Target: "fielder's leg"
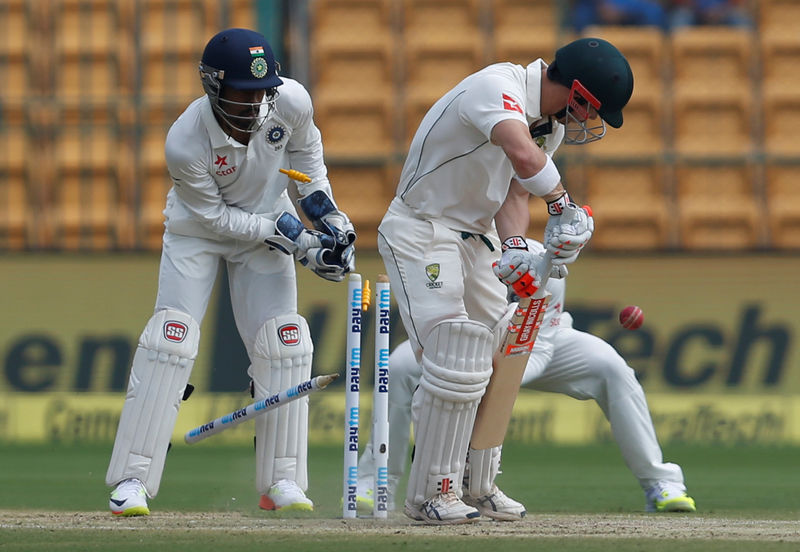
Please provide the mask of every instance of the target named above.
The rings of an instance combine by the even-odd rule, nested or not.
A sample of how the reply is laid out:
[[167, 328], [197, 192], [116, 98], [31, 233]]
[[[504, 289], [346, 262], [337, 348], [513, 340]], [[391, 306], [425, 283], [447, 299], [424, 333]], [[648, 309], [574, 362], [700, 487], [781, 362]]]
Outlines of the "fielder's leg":
[[[419, 382], [421, 374], [421, 367], [417, 361], [409, 341], [404, 341], [389, 356], [389, 444], [388, 477], [389, 496], [387, 506], [389, 510], [395, 510], [395, 497], [399, 483], [405, 472], [410, 444], [411, 408], [412, 399]], [[372, 511], [372, 490], [374, 486], [374, 464], [372, 456], [372, 442], [371, 437], [359, 461], [358, 470], [358, 500]]]
[[150, 319], [141, 335], [134, 357], [126, 396], [106, 477], [107, 485], [119, 485], [111, 495], [110, 508], [115, 515], [145, 515], [149, 513], [145, 496], [155, 497], [158, 492], [170, 438], [172, 434], [180, 405], [197, 353], [199, 342], [199, 326], [190, 315], [176, 310], [166, 309], [159, 311]]
[[[307, 475], [308, 397], [304, 397], [256, 418], [256, 484], [261, 497], [260, 508], [270, 510], [278, 509], [313, 510], [313, 503], [304, 494], [308, 484]], [[259, 331], [256, 338], [249, 372], [254, 384], [254, 398], [258, 400], [307, 380], [311, 377], [313, 346], [306, 320], [295, 312], [269, 319]]]
[[540, 377], [530, 384], [534, 389], [563, 393], [582, 400], [594, 399], [603, 411], [610, 424], [612, 432], [627, 465], [639, 481], [646, 494], [646, 510], [651, 511], [695, 511], [694, 500], [687, 495], [682, 470], [677, 464], [664, 462], [662, 451], [657, 439], [644, 392], [633, 371], [624, 360], [608, 343], [593, 335], [564, 326], [557, 334], [552, 360]]
[[490, 379], [493, 338], [491, 330], [483, 324], [467, 320], [449, 320], [436, 325], [426, 338], [422, 359], [422, 375], [414, 399], [416, 450], [409, 477], [406, 499], [405, 512], [409, 517], [431, 524], [450, 524], [476, 521], [480, 515], [477, 510], [463, 503], [460, 498], [464, 462], [478, 404]]

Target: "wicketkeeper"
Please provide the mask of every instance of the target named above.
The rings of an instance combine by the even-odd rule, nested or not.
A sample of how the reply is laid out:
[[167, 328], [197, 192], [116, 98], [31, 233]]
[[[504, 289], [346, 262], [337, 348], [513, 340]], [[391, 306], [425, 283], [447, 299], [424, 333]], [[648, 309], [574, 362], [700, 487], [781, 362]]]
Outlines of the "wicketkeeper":
[[[198, 350], [201, 324], [221, 262], [227, 264], [231, 299], [237, 328], [247, 350], [256, 401], [310, 379], [313, 346], [306, 321], [297, 313], [296, 260], [326, 280], [340, 282], [352, 267], [355, 232], [349, 218], [337, 208], [326, 173], [320, 133], [312, 119], [312, 102], [306, 89], [295, 80], [278, 76], [278, 65], [265, 36], [247, 29], [227, 29], [212, 37], [204, 51], [198, 71], [205, 95], [192, 102], [169, 129], [165, 149], [168, 169], [173, 185], [166, 198], [166, 220], [155, 312], [142, 333], [132, 366], [127, 394], [105, 483], [115, 487], [109, 502], [112, 513], [119, 515], [148, 515], [147, 499], [157, 495], [177, 414]], [[306, 497], [308, 405], [306, 397], [256, 418], [256, 482], [261, 508], [311, 510], [314, 504]], [[299, 205], [316, 229], [305, 228], [287, 192], [289, 180], [279, 169], [296, 169], [310, 177], [310, 182], [298, 182]]]

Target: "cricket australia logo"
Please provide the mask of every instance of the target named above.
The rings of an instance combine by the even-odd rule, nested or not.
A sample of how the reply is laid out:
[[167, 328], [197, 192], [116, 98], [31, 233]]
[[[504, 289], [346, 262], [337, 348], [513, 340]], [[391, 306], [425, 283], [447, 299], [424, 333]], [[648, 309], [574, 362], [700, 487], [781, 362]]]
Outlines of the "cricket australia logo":
[[164, 336], [166, 340], [175, 343], [180, 343], [184, 341], [188, 331], [187, 325], [181, 322], [175, 321], [167, 321], [164, 326]]
[[440, 274], [440, 263], [433, 263], [425, 266], [425, 271], [427, 276], [430, 281], [425, 285], [430, 289], [438, 289], [442, 287], [442, 282], [437, 281]]

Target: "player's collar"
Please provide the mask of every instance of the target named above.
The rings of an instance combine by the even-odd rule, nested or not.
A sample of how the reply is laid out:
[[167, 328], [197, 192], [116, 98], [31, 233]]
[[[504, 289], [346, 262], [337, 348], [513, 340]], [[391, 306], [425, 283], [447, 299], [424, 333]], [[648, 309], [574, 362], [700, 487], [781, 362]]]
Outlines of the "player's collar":
[[526, 70], [526, 99], [525, 104], [526, 110], [525, 114], [529, 123], [533, 121], [541, 118], [541, 81], [542, 69], [548, 66], [541, 58], [527, 65]]
[[214, 115], [209, 98], [206, 95], [205, 101], [201, 102], [201, 118], [207, 129], [211, 142], [212, 148], [216, 149], [232, 145], [235, 146], [247, 147], [230, 138], [221, 128]]

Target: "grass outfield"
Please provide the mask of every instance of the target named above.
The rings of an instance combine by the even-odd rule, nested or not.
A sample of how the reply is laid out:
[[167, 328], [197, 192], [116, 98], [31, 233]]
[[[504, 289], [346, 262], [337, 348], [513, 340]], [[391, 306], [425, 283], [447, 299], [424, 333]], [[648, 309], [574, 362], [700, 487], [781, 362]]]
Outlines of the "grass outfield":
[[765, 448], [678, 446], [665, 447], [665, 456], [683, 466], [690, 492], [697, 502], [698, 512], [693, 515], [643, 515], [643, 495], [614, 444], [572, 447], [507, 445], [504, 454], [500, 486], [527, 506], [529, 515], [523, 523], [482, 523], [466, 526], [435, 528], [418, 526], [396, 513], [385, 524], [364, 520], [342, 521], [340, 508], [342, 452], [340, 447], [312, 447], [309, 452], [311, 485], [308, 494], [316, 502], [313, 514], [279, 515], [258, 510], [253, 484], [254, 460], [251, 447], [218, 447], [206, 443], [193, 446], [177, 446], [170, 452], [160, 494], [150, 503], [153, 514], [149, 518], [115, 519], [106, 512], [108, 492], [103, 482], [111, 446], [0, 446], [0, 550], [173, 550], [191, 547], [193, 552], [208, 550], [244, 550], [275, 545], [292, 550], [373, 550], [382, 546], [390, 550], [484, 550], [501, 539], [502, 550], [654, 550], [800, 550], [800, 477], [796, 474], [800, 449], [784, 447]]

